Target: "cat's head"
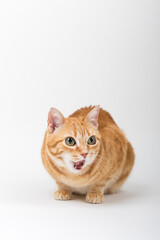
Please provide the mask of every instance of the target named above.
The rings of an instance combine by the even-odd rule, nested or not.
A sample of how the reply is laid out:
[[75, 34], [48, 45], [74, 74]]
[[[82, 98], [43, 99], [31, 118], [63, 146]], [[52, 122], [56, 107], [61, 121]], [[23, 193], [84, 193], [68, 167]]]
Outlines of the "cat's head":
[[85, 116], [79, 117], [71, 117], [65, 118], [57, 109], [53, 108], [49, 111], [48, 118], [48, 127], [46, 139], [47, 145], [47, 153], [51, 159], [58, 168], [62, 168], [75, 174], [81, 174], [92, 165], [99, 151], [100, 147], [100, 134], [98, 130], [98, 118], [100, 107], [96, 106], [90, 110]]

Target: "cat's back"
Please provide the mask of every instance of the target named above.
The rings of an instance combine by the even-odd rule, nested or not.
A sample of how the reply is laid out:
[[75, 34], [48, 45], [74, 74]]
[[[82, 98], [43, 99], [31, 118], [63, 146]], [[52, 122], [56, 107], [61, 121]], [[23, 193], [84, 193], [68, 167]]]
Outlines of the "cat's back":
[[[102, 128], [107, 126], [107, 124], [110, 125], [108, 124], [112, 124], [116, 125], [116, 124], [109, 112], [106, 111], [101, 108], [100, 109], [98, 120], [99, 129], [100, 128]], [[68, 117], [74, 117], [79, 118], [84, 117], [84, 119], [87, 115], [95, 106], [88, 106], [90, 107], [85, 107], [80, 109], [76, 111]]]

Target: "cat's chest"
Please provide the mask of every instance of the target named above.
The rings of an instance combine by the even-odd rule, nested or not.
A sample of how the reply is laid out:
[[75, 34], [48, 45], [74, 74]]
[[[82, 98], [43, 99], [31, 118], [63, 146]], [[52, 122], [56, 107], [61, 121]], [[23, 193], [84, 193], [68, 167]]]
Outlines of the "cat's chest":
[[89, 187], [90, 186], [87, 186], [83, 187], [70, 187], [72, 188], [72, 192], [75, 193], [83, 195], [86, 195], [88, 191]]

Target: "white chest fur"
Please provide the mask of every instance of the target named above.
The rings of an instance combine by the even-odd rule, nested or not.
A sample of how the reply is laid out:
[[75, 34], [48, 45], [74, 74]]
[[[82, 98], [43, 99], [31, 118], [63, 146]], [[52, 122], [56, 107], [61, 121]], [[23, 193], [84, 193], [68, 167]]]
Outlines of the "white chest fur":
[[83, 195], [87, 194], [89, 187], [90, 186], [87, 186], [83, 187], [72, 187], [72, 192], [75, 193]]

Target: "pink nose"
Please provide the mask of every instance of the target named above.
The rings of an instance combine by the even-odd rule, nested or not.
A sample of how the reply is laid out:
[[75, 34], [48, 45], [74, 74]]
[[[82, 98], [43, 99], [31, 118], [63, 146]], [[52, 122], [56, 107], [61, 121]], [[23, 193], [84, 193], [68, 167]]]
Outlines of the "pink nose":
[[83, 153], [79, 155], [83, 156], [85, 159], [88, 154], [89, 153], [87, 153]]

